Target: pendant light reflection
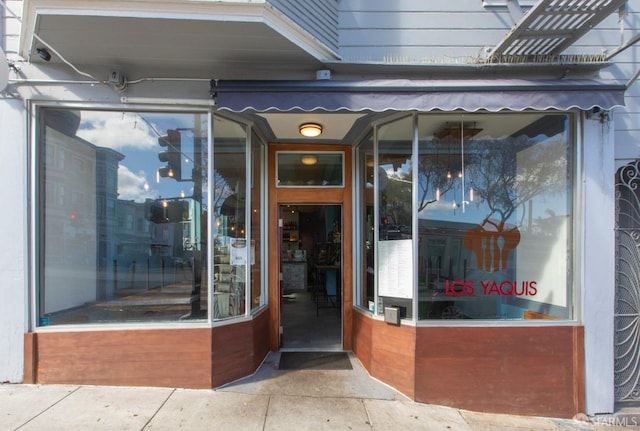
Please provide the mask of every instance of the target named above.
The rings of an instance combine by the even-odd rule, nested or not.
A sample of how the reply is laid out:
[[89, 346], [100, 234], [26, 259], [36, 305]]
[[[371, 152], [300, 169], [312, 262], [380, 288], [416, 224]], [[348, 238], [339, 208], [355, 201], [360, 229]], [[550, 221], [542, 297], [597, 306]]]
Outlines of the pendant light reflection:
[[318, 158], [316, 155], [310, 154], [306, 154], [302, 156], [300, 160], [302, 164], [307, 165], [309, 166], [314, 165], [318, 162]]
[[[461, 170], [459, 176], [461, 183], [462, 200], [460, 205], [463, 213], [465, 213], [465, 207], [471, 203], [474, 199], [474, 195], [473, 188], [469, 188], [469, 200], [466, 200], [465, 193], [465, 161], [464, 157], [465, 155], [464, 151], [465, 137], [464, 121], [462, 121], [460, 127], [460, 134], [461, 156]], [[476, 135], [480, 129], [475, 129], [474, 127], [472, 136]]]
[[[460, 170], [456, 169], [452, 170], [448, 169], [445, 175], [446, 183], [449, 184], [453, 180], [455, 175], [460, 182], [461, 196], [461, 200], [458, 202], [455, 197], [455, 187], [454, 190], [454, 198], [452, 206], [455, 215], [456, 209], [460, 208], [462, 213], [465, 213], [466, 207], [474, 201], [474, 190], [472, 187], [466, 188], [471, 185], [466, 177], [465, 164], [465, 138], [467, 141], [473, 138], [483, 130], [476, 127], [474, 122], [472, 127], [465, 127], [464, 118], [463, 116], [459, 125], [455, 124], [451, 125], [447, 122], [444, 128], [434, 134], [435, 137], [441, 140], [447, 140], [452, 143], [458, 139], [460, 146]], [[441, 195], [440, 187], [435, 189], [435, 201], [440, 201]], [[446, 187], [445, 193], [450, 188]]]

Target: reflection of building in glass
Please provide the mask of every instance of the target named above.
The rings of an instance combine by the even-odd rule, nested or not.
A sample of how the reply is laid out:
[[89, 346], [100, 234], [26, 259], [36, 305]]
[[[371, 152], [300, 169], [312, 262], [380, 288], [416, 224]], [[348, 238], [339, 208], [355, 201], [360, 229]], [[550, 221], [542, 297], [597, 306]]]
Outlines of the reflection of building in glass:
[[96, 281], [95, 276], [97, 265], [94, 255], [98, 243], [97, 220], [96, 211], [107, 205], [107, 201], [94, 201], [96, 181], [102, 180], [96, 171], [97, 147], [74, 135], [80, 120], [78, 113], [71, 111], [59, 111], [47, 120], [47, 128], [45, 132], [48, 138], [46, 146], [43, 199], [47, 212], [43, 226], [44, 251], [42, 255], [45, 267], [44, 280], [46, 286], [40, 297], [40, 306], [43, 313], [50, 313], [96, 300]]
[[98, 148], [96, 152], [96, 179], [95, 190], [97, 213], [96, 224], [98, 231], [97, 264], [98, 265], [97, 292], [96, 299], [102, 300], [113, 296], [115, 281], [113, 275], [117, 252], [114, 248], [117, 225], [117, 211], [118, 207], [117, 200], [118, 193], [117, 189], [118, 181], [118, 164], [125, 156], [113, 150], [106, 148]]
[[[80, 114], [74, 111], [52, 110], [47, 112], [46, 142], [43, 153], [46, 158], [43, 195], [46, 210], [42, 235], [45, 248], [42, 257], [45, 270], [40, 304], [42, 316], [48, 316], [47, 324], [83, 320], [129, 319], [117, 310], [130, 309], [129, 304], [146, 307], [146, 312], [159, 303], [165, 308], [173, 308], [175, 301], [147, 297], [130, 300], [133, 294], [171, 288], [183, 298], [178, 300], [181, 306], [187, 304], [187, 309], [175, 311], [184, 315], [192, 302], [200, 313], [199, 299], [201, 274], [201, 260], [200, 228], [195, 225], [193, 218], [198, 213], [197, 222], [201, 222], [200, 207], [193, 199], [180, 197], [151, 199], [139, 202], [119, 198], [119, 177], [120, 163], [128, 156], [110, 148], [98, 147], [76, 135]], [[130, 318], [137, 319], [135, 310], [129, 313]], [[149, 156], [156, 156], [155, 152], [149, 152]]]

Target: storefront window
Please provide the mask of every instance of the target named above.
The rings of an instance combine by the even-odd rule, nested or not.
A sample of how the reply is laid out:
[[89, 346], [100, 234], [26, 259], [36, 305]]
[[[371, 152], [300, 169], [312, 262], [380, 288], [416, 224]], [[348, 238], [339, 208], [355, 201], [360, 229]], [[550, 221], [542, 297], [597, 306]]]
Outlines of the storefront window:
[[[356, 299], [358, 305], [382, 315], [385, 307], [399, 307], [401, 316], [412, 320], [473, 319], [499, 320], [540, 319], [573, 319], [573, 259], [572, 214], [573, 148], [570, 115], [558, 113], [477, 113], [423, 114], [404, 118], [378, 126], [374, 142], [363, 141], [357, 149], [358, 161], [359, 241], [362, 251], [361, 290]], [[374, 184], [373, 161], [376, 150], [378, 163], [375, 177], [376, 203], [370, 192]], [[367, 232], [375, 226], [377, 230], [377, 243]], [[413, 144], [419, 153], [414, 157]]]
[[213, 303], [213, 316], [215, 320], [244, 315], [246, 311], [246, 288], [248, 281], [247, 269], [251, 268], [255, 257], [254, 246], [247, 236], [247, 158], [248, 136], [246, 126], [217, 116], [214, 117], [213, 132], [214, 149], [213, 160], [214, 167], [212, 209], [215, 221], [214, 236]]
[[36, 222], [38, 324], [42, 326], [64, 324], [126, 322], [189, 321], [206, 319], [208, 306], [206, 250], [207, 226], [207, 183], [208, 113], [177, 113], [72, 110], [43, 108], [38, 113], [39, 122], [36, 156], [38, 218]]
[[251, 147], [251, 211], [250, 215], [251, 221], [250, 263], [251, 267], [250, 275], [251, 297], [251, 308], [254, 310], [266, 303], [266, 293], [262, 290], [266, 283], [262, 283], [263, 277], [262, 228], [264, 220], [264, 215], [262, 211], [262, 187], [264, 150], [264, 146], [255, 134], [252, 134]]
[[399, 307], [400, 317], [413, 319], [412, 300], [414, 296], [413, 267], [413, 241], [412, 222], [413, 218], [412, 199], [412, 154], [414, 130], [414, 116], [408, 116], [404, 118], [378, 127], [377, 138], [378, 164], [377, 168], [378, 236], [377, 252], [378, 306], [376, 310], [380, 314], [384, 312], [384, 307]]
[[419, 319], [493, 319], [572, 318], [571, 271], [572, 214], [571, 209], [572, 150], [568, 115], [543, 113], [423, 115], [419, 117], [419, 147], [417, 212], [418, 220], [418, 273]]
[[360, 252], [355, 253], [359, 270], [356, 274], [358, 278], [357, 287], [356, 304], [366, 306], [371, 312], [375, 311], [375, 267], [374, 260], [376, 243], [374, 239], [375, 227], [374, 177], [375, 167], [373, 143], [373, 138], [371, 135], [358, 146], [356, 159], [358, 176], [356, 181], [357, 187], [357, 195], [360, 202], [358, 226], [357, 235]]

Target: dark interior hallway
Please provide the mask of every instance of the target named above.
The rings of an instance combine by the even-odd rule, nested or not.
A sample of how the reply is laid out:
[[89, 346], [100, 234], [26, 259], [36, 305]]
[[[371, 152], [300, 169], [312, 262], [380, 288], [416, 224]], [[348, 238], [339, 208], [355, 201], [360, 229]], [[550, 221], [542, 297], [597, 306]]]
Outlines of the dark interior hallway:
[[285, 293], [283, 300], [283, 324], [284, 328], [283, 343], [283, 349], [304, 350], [342, 350], [340, 309], [339, 304], [335, 304], [335, 299], [332, 303], [320, 294], [315, 301], [310, 290]]

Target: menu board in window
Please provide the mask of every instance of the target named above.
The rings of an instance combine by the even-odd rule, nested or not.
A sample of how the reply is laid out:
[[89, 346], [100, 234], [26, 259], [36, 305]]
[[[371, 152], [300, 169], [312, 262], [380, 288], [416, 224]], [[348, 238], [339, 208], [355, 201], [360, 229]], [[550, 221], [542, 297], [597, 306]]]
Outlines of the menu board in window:
[[411, 299], [413, 296], [413, 269], [412, 246], [412, 240], [408, 239], [402, 240], [393, 240], [381, 241], [378, 243], [379, 257], [379, 268], [378, 272], [379, 282], [379, 296]]

